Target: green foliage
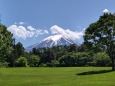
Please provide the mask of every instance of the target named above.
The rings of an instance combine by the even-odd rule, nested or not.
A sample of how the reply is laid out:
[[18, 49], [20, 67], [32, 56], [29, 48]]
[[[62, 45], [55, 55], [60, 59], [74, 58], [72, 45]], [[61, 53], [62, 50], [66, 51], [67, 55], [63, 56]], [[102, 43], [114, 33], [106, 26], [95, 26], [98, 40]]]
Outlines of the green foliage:
[[15, 50], [18, 57], [19, 59], [19, 57], [24, 55], [25, 51], [23, 46], [22, 43], [18, 42], [15, 46]]
[[39, 65], [40, 57], [36, 55], [30, 55], [28, 59], [28, 63], [30, 67], [37, 67]]
[[39, 49], [33, 48], [32, 52], [29, 53], [37, 55], [41, 57], [40, 61], [40, 65], [42, 63], [47, 64], [45, 63], [50, 64], [52, 63], [52, 60], [58, 60], [58, 58], [63, 57], [61, 56], [65, 55], [70, 52], [77, 52], [77, 47], [79, 47], [75, 44], [71, 44], [73, 45], [70, 45], [66, 46], [68, 45], [54, 46], [50, 48], [37, 48]]
[[71, 66], [110, 66], [111, 65], [111, 61], [109, 57], [105, 52], [101, 53], [94, 53], [92, 56], [90, 53], [82, 52], [75, 53], [71, 52], [73, 53], [69, 53], [59, 58], [60, 67], [61, 66], [68, 66], [66, 67]]
[[68, 54], [63, 56], [59, 58], [60, 66], [76, 66], [77, 62], [74, 55], [71, 53]]
[[103, 51], [107, 52], [107, 53], [109, 56], [112, 62], [112, 70], [115, 70], [115, 62], [114, 64], [115, 60], [115, 14], [108, 13], [104, 13], [103, 16], [101, 16], [97, 22], [90, 24], [88, 28], [86, 29], [84, 37], [84, 41], [85, 45], [89, 48], [90, 52], [92, 50], [95, 52]]
[[14, 40], [13, 49], [13, 50], [9, 56], [8, 55], [6, 61], [8, 62], [10, 67], [12, 67], [16, 66], [15, 63], [16, 60], [21, 56], [22, 56], [26, 57], [26, 53], [22, 44], [21, 44], [19, 41], [16, 45], [15, 42]]
[[27, 63], [28, 63], [27, 59], [25, 57], [21, 57], [17, 59], [16, 64], [18, 67], [27, 67]]
[[0, 62], [3, 62], [4, 63], [6, 59], [5, 60], [6, 56], [10, 55], [10, 53], [11, 53], [13, 49], [12, 45], [14, 40], [12, 37], [12, 35], [8, 30], [7, 32], [7, 28], [3, 25], [0, 24]]
[[8, 67], [8, 62], [0, 62], [0, 67]]
[[98, 52], [100, 53], [95, 53], [93, 57], [93, 61], [96, 67], [97, 66], [111, 66], [111, 61], [108, 55], [104, 52]]
[[[15, 39], [11, 38], [14, 36], [7, 30], [7, 26], [6, 28], [5, 26], [0, 24], [0, 65], [3, 66], [11, 66], [9, 67], [15, 66], [15, 63], [16, 59], [20, 58], [19, 57], [24, 55], [25, 51], [24, 52], [24, 47], [23, 46], [20, 42], [15, 45]], [[7, 64], [8, 63], [10, 64]]]
[[82, 52], [75, 53], [71, 52], [73, 53], [69, 53], [65, 55], [60, 58], [59, 57], [60, 66], [84, 66], [88, 64], [86, 63], [90, 61], [90, 55], [89, 57], [88, 53]]
[[69, 52], [76, 52], [78, 47], [77, 46], [76, 44], [71, 44], [69, 47]]
[[53, 60], [51, 61], [52, 67], [59, 67], [59, 61], [55, 60]]
[[47, 67], [46, 64], [42, 63], [38, 66], [41, 67]]
[[59, 67], [60, 65], [59, 61], [57, 60], [52, 60], [50, 64], [49, 62], [45, 64], [48, 66], [49, 67]]

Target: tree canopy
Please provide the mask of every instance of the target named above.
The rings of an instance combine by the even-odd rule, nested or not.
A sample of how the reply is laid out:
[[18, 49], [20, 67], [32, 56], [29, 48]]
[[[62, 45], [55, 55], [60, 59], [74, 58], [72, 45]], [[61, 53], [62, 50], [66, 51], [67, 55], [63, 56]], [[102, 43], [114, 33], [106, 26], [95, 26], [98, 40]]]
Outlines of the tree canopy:
[[89, 25], [90, 26], [86, 29], [84, 37], [84, 41], [85, 45], [90, 49], [88, 50], [93, 50], [97, 52], [102, 51], [108, 52], [107, 53], [109, 56], [112, 62], [112, 70], [115, 70], [115, 62], [114, 64], [115, 58], [115, 14], [107, 13], [105, 13], [101, 16], [100, 16], [99, 20]]
[[0, 24], [0, 62], [4, 62], [5, 61], [5, 57], [11, 53], [13, 49], [12, 46], [14, 39], [11, 37], [13, 36], [8, 30], [7, 32], [7, 28], [3, 25]]

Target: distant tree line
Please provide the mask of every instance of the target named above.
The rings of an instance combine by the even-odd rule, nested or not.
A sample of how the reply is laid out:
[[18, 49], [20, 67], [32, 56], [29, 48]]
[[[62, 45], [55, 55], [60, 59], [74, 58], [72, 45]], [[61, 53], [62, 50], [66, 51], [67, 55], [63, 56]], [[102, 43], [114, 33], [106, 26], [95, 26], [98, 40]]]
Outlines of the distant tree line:
[[106, 53], [107, 52], [100, 52], [96, 53], [92, 52], [87, 52], [87, 50], [85, 46], [86, 45], [82, 45], [84, 44], [77, 46], [76, 44], [72, 44], [69, 46], [64, 45], [60, 46], [55, 46], [51, 48], [37, 48], [39, 49], [33, 48], [33, 50], [29, 53], [27, 54], [31, 55], [35, 55], [39, 57], [39, 60], [38, 65], [35, 66], [39, 66], [42, 67], [40, 66], [56, 67], [68, 67], [83, 66], [111, 66], [111, 61], [109, 57]]

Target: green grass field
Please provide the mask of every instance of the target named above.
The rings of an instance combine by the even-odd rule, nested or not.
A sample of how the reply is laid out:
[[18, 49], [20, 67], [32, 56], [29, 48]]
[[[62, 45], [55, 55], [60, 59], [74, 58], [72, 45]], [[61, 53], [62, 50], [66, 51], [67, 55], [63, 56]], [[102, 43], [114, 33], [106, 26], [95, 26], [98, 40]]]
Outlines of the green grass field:
[[43, 68], [37, 67], [39, 68], [0, 68], [0, 86], [115, 86], [115, 72], [112, 72], [110, 67], [67, 67], [51, 68]]

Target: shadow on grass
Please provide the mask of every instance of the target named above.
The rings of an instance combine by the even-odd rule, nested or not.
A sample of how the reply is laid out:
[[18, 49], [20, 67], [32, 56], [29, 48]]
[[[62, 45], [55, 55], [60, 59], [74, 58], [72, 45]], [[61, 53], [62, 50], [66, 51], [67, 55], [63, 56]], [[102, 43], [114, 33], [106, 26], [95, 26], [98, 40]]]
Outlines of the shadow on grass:
[[84, 72], [76, 74], [77, 75], [87, 75], [100, 74], [105, 73], [112, 72], [112, 70], [102, 70], [98, 71], [92, 71]]

